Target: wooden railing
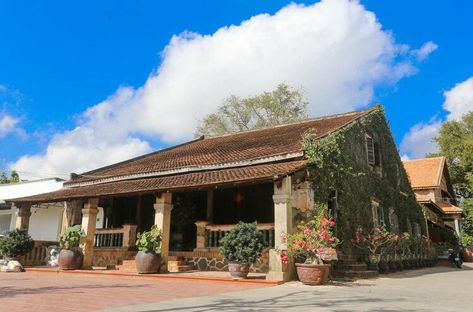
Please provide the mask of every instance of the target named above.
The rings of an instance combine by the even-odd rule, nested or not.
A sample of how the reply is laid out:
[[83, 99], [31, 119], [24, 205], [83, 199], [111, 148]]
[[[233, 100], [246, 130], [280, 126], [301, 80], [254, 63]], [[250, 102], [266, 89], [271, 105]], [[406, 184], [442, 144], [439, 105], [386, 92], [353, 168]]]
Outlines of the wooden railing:
[[46, 265], [50, 256], [49, 252], [50, 252], [49, 246], [58, 246], [58, 242], [54, 241], [35, 241], [34, 247], [32, 251], [20, 259], [20, 263], [26, 266], [37, 266]]
[[[220, 246], [220, 241], [225, 235], [228, 232], [236, 226], [235, 224], [209, 224], [204, 221], [196, 221], [197, 231], [197, 249], [206, 248], [216, 248]], [[270, 223], [258, 223], [257, 228], [262, 232], [263, 236], [263, 241], [265, 246], [270, 248], [274, 247], [274, 224]]]
[[135, 246], [136, 236], [136, 225], [130, 224], [126, 224], [121, 228], [98, 229], [97, 228], [95, 232], [94, 245], [95, 248], [110, 248], [127, 247], [131, 247]]

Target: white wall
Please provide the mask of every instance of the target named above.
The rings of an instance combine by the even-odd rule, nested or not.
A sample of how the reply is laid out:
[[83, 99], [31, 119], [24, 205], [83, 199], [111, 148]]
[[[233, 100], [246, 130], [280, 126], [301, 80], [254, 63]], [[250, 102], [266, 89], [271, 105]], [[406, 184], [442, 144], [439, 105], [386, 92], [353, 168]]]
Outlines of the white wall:
[[[55, 204], [45, 204], [32, 208], [32, 214], [30, 218], [29, 229], [28, 231], [34, 240], [57, 240], [62, 224], [62, 215], [64, 208], [64, 203], [57, 203]], [[32, 181], [0, 185], [0, 201], [27, 196], [35, 195], [60, 190], [63, 186], [63, 180], [53, 178], [47, 179]], [[0, 210], [0, 214], [3, 224], [0, 220], [0, 226], [5, 226], [8, 218], [10, 218], [10, 226], [9, 230], [15, 229], [17, 208], [13, 206], [12, 208]], [[1, 227], [0, 232], [4, 229]]]
[[56, 241], [60, 233], [61, 227], [64, 208], [64, 204], [54, 205], [46, 205], [41, 206], [40, 208], [32, 208], [32, 214], [30, 218], [29, 233], [31, 237], [35, 240]]

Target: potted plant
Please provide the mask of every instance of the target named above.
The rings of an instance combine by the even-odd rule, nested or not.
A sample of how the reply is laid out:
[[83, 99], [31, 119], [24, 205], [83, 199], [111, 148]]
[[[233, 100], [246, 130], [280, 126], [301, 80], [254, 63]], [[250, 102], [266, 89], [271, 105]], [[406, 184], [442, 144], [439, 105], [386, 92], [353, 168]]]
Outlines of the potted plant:
[[16, 229], [10, 232], [0, 240], [0, 254], [7, 260], [18, 260], [18, 258], [23, 256], [29, 253], [34, 247], [34, 241], [28, 234], [25, 230]]
[[293, 234], [289, 234], [285, 237], [287, 244], [287, 252], [281, 252], [281, 259], [283, 263], [287, 263], [289, 257], [293, 257], [296, 261], [296, 271], [300, 281], [304, 284], [309, 285], [320, 285], [325, 283], [328, 279], [330, 268], [329, 260], [336, 260], [336, 247], [340, 242], [333, 234], [332, 230], [335, 222], [322, 216], [315, 216], [312, 220], [305, 224], [298, 225], [298, 231]]
[[228, 262], [228, 267], [230, 274], [233, 278], [246, 278], [249, 272], [250, 266], [259, 259], [264, 248], [262, 232], [258, 230], [256, 222], [252, 223], [247, 223], [239, 222], [235, 227], [228, 232], [226, 234], [220, 241], [220, 251], [223, 256]]
[[358, 227], [355, 233], [355, 237], [351, 242], [362, 251], [368, 251], [368, 268], [371, 270], [379, 270], [378, 266], [380, 262], [382, 256], [385, 252], [389, 246], [390, 242], [390, 233], [383, 227], [374, 227], [369, 233], [365, 233], [363, 227]]
[[82, 252], [79, 247], [81, 238], [85, 236], [85, 234], [80, 225], [76, 225], [67, 228], [59, 237], [59, 243], [61, 250], [58, 257], [58, 265], [60, 269], [65, 270], [73, 270], [78, 269], [82, 267], [83, 257]]
[[161, 263], [161, 245], [162, 239], [161, 230], [156, 226], [158, 225], [153, 225], [150, 231], [146, 231], [142, 233], [138, 233], [136, 242], [136, 246], [139, 250], [135, 257], [135, 261], [137, 272], [141, 274], [154, 273], [158, 273]]

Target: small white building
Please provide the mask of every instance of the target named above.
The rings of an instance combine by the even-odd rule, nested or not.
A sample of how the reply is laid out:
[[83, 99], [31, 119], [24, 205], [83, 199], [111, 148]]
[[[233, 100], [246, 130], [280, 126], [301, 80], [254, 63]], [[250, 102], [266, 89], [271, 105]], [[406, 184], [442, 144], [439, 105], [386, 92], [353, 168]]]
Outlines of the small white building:
[[[44, 179], [24, 182], [5, 184], [0, 184], [0, 234], [3, 234], [11, 230], [15, 229], [16, 223], [17, 208], [6, 200], [10, 199], [51, 192], [62, 188], [64, 180], [57, 178]], [[60, 202], [49, 204], [42, 204], [38, 206], [32, 206], [28, 232], [34, 240], [41, 241], [56, 241], [61, 230], [63, 219], [63, 214], [65, 206], [65, 202]]]

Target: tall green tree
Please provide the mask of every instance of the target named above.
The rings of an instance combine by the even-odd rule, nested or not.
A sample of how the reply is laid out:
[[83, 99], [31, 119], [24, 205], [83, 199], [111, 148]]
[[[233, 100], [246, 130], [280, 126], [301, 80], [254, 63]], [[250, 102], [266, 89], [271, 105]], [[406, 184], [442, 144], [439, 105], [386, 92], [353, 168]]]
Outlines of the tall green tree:
[[451, 179], [457, 195], [467, 198], [472, 197], [473, 193], [473, 112], [469, 112], [462, 117], [461, 120], [454, 120], [443, 123], [438, 136], [434, 139], [439, 147], [439, 155], [447, 157]]
[[195, 132], [195, 136], [215, 136], [235, 132], [248, 130], [276, 125], [303, 119], [308, 117], [308, 102], [301, 89], [295, 89], [285, 84], [279, 84], [276, 89], [270, 92], [265, 92], [259, 95], [245, 98], [243, 98], [232, 95], [225, 99], [217, 111], [206, 116], [200, 123]]
[[18, 173], [15, 171], [11, 171], [9, 175], [8, 175], [6, 171], [1, 171], [0, 176], [0, 184], [4, 184], [20, 182], [20, 178]]

